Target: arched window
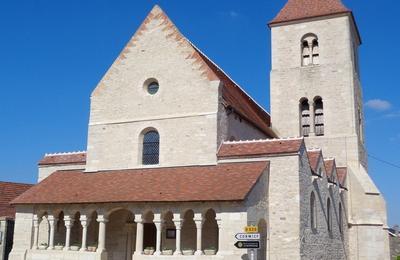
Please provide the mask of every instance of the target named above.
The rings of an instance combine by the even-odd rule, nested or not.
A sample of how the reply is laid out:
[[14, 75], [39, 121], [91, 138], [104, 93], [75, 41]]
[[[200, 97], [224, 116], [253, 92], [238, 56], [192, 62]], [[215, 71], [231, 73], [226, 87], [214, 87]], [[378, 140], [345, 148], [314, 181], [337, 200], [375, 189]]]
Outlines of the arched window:
[[314, 230], [318, 229], [317, 228], [317, 212], [316, 207], [315, 194], [316, 193], [312, 192], [310, 198], [310, 214], [311, 228]]
[[332, 230], [332, 215], [331, 217], [332, 213], [331, 204], [330, 198], [328, 198], [327, 203], [327, 227], [329, 232], [333, 231]]
[[312, 51], [312, 64], [319, 64], [319, 44], [317, 39], [315, 39], [313, 40]]
[[304, 99], [300, 101], [300, 117], [301, 115], [300, 121], [301, 135], [307, 137], [309, 136], [310, 130], [310, 107], [309, 103], [307, 99]]
[[313, 34], [307, 34], [302, 38], [301, 42], [302, 60], [302, 66], [306, 66], [310, 65], [319, 64], [319, 44], [317, 36]]
[[315, 134], [318, 136], [323, 136], [324, 134], [324, 119], [323, 102], [321, 97], [316, 97], [314, 100], [314, 116], [315, 130]]
[[150, 130], [143, 135], [143, 144], [142, 157], [142, 161], [143, 165], [152, 165], [159, 164], [159, 151], [160, 147], [159, 142], [159, 133], [155, 130]]

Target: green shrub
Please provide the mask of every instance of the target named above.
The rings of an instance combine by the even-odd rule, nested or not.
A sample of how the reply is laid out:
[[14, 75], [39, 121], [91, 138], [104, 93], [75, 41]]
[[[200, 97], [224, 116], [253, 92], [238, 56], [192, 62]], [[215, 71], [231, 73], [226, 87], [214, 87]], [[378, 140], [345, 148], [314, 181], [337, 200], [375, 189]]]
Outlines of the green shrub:
[[396, 260], [400, 260], [400, 256], [397, 256]]

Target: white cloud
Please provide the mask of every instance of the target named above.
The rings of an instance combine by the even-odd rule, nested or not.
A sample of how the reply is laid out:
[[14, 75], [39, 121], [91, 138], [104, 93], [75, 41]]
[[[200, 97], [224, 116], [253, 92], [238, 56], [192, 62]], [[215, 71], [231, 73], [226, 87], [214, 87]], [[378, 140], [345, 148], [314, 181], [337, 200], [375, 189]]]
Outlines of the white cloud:
[[384, 111], [390, 109], [392, 105], [391, 104], [390, 102], [385, 100], [379, 99], [374, 99], [367, 101], [365, 104], [365, 106], [371, 109], [379, 111]]
[[389, 113], [384, 116], [386, 118], [396, 118], [400, 117], [400, 111], [394, 111], [396, 112]]

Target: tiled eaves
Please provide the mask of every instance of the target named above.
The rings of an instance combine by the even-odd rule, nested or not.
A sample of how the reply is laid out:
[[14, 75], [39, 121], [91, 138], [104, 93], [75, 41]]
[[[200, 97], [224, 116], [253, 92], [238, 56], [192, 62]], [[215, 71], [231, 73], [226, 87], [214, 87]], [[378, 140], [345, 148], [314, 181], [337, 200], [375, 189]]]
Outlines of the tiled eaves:
[[304, 138], [288, 138], [286, 139], [266, 139], [256, 140], [234, 141], [227, 141], [222, 143], [218, 151], [217, 155], [220, 160], [232, 159], [243, 158], [247, 159], [265, 156], [276, 155], [289, 154], [298, 153], [304, 144]]
[[46, 166], [59, 165], [80, 164], [85, 164], [86, 162], [86, 152], [84, 151], [80, 151], [76, 152], [56, 153], [49, 154], [45, 154], [45, 155], [38, 163], [39, 166]]
[[269, 24], [271, 26], [276, 24], [305, 19], [309, 18], [313, 18], [341, 14], [352, 13], [351, 10], [344, 6], [341, 0], [288, 0], [284, 7], [280, 11], [276, 16]]
[[93, 173], [86, 173], [81, 170], [57, 171], [14, 200], [12, 204], [37, 204], [100, 203], [145, 202], [173, 202], [218, 201], [243, 201], [264, 172], [269, 168], [269, 162], [243, 162], [239, 163], [227, 163], [210, 166], [196, 166], [161, 168], [104, 171]]

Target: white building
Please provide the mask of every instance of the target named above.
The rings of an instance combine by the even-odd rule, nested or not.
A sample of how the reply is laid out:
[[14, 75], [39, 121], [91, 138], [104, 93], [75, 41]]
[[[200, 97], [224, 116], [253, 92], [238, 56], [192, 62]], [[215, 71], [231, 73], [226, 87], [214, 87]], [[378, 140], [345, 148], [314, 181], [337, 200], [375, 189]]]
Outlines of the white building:
[[231, 260], [248, 259], [248, 251], [235, 248], [235, 235], [249, 225], [258, 226], [261, 236], [257, 259], [369, 259], [374, 260], [389, 259], [389, 244], [386, 229], [386, 212], [384, 199], [368, 175], [363, 133], [363, 104], [358, 70], [357, 49], [361, 41], [353, 15], [339, 0], [290, 0], [270, 24], [272, 33], [271, 116], [250, 97], [211, 60], [183, 36], [162, 10], [156, 5], [92, 93], [87, 152], [46, 155], [39, 164], [39, 183], [14, 201], [17, 208], [14, 245], [10, 260], [99, 259], [117, 260], [162, 259], [218, 259]]

